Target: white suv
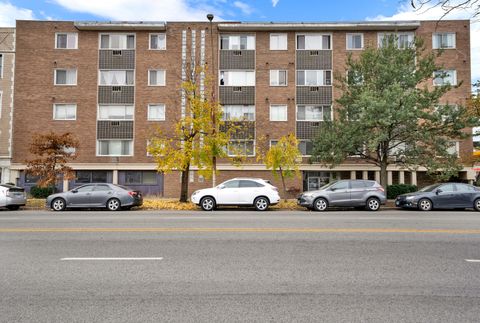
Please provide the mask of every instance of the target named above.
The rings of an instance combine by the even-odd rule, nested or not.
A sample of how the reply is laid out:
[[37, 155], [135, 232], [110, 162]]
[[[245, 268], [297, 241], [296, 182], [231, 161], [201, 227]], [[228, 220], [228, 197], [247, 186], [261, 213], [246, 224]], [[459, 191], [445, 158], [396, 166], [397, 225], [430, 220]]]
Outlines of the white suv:
[[269, 205], [275, 205], [280, 201], [280, 197], [278, 193], [278, 189], [265, 180], [257, 178], [235, 178], [224, 182], [216, 187], [198, 190], [193, 193], [191, 197], [191, 201], [196, 204], [201, 206], [202, 210], [209, 211], [214, 209], [219, 205], [254, 206], [256, 210], [261, 211], [267, 210]]

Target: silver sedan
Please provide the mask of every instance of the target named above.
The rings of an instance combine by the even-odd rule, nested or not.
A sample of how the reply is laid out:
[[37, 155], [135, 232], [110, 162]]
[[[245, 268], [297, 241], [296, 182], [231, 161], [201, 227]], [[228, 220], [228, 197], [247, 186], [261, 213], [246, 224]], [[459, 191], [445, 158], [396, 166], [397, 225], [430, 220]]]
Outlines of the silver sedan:
[[134, 206], [140, 206], [143, 202], [143, 198], [141, 192], [139, 191], [132, 190], [127, 187], [119, 185], [104, 183], [94, 183], [90, 184], [86, 184], [66, 192], [53, 194], [47, 197], [46, 203], [46, 207], [54, 210], [55, 211], [61, 211], [67, 208], [106, 208], [111, 211], [116, 211], [120, 209], [129, 209]]

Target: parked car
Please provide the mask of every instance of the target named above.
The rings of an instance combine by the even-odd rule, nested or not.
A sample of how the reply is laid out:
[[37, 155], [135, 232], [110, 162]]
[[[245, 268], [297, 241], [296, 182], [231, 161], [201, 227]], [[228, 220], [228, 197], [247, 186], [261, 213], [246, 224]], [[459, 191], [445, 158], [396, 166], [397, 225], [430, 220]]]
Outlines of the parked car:
[[254, 206], [257, 211], [264, 211], [268, 209], [269, 205], [276, 205], [280, 200], [278, 189], [265, 180], [257, 178], [235, 178], [230, 180], [226, 181], [215, 187], [195, 191], [191, 197], [191, 201], [196, 204], [201, 206], [204, 211], [211, 211], [220, 205], [249, 206]]
[[480, 212], [480, 188], [471, 185], [460, 183], [438, 183], [423, 188], [416, 192], [399, 195], [395, 201], [395, 206], [403, 208], [414, 208], [423, 211], [429, 211], [433, 209], [451, 209], [460, 208], [458, 209], [472, 208]]
[[83, 185], [66, 192], [49, 195], [46, 200], [46, 207], [54, 210], [55, 211], [61, 211], [67, 208], [106, 208], [111, 211], [116, 211], [120, 209], [129, 209], [135, 206], [139, 206], [143, 204], [143, 198], [140, 191], [133, 190], [127, 187], [119, 185], [104, 183], [94, 183]]
[[26, 206], [26, 196], [24, 188], [20, 187], [10, 184], [0, 184], [0, 207], [5, 207], [10, 210], [18, 210], [22, 206]]
[[329, 207], [348, 207], [365, 208], [371, 211], [375, 211], [379, 210], [380, 206], [385, 204], [386, 200], [385, 191], [383, 187], [375, 181], [369, 180], [340, 180], [329, 183], [317, 190], [304, 192], [297, 199], [297, 204], [311, 210], [324, 211]]

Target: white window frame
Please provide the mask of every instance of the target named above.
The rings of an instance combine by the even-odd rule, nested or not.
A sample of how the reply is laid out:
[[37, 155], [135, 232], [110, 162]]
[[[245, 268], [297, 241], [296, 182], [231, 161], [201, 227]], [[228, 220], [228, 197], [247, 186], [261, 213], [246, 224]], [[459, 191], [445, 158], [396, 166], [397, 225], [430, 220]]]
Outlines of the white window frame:
[[[349, 50], [363, 50], [364, 48], [364, 34], [362, 33], [347, 33], [346, 36], [346, 49]], [[359, 48], [349, 48], [348, 45], [349, 44], [348, 40], [349, 36], [361, 36], [361, 47]]]
[[383, 46], [383, 39], [381, 41], [381, 38], [385, 38], [383, 37], [393, 35], [397, 37], [397, 48], [402, 48], [404, 47], [400, 47], [400, 37], [401, 35], [405, 35], [412, 36], [412, 44], [416, 35], [412, 32], [380, 32], [378, 33], [377, 34], [377, 47], [380, 48]]
[[147, 139], [146, 144], [146, 156], [149, 157], [153, 157], [153, 155], [149, 153], [148, 148], [150, 144], [151, 140]]
[[[100, 50], [136, 50], [136, 42], [137, 38], [135, 33], [118, 33], [112, 32], [114, 33], [99, 33], [98, 44], [99, 51]], [[134, 36], [134, 44], [133, 48], [111, 48], [110, 45], [111, 43], [109, 38], [109, 47], [107, 48], [101, 48], [101, 39], [102, 35], [109, 35], [107, 36], [114, 35], [125, 35], [125, 37], [132, 36]], [[128, 39], [127, 37], [126, 44], [128, 44]]]
[[[256, 109], [255, 105], [235, 105], [231, 104], [233, 105], [224, 105], [220, 108], [222, 108], [222, 120], [225, 121], [243, 121], [250, 122], [255, 121], [256, 115]], [[225, 108], [245, 108], [249, 108], [253, 109], [253, 120], [245, 120], [239, 119], [241, 120], [231, 119], [227, 119], [226, 117]]]
[[[135, 119], [135, 110], [134, 105], [124, 104], [100, 104], [98, 105], [97, 106], [97, 120], [100, 121], [131, 121]], [[132, 117], [131, 119], [123, 118], [118, 119], [112, 118], [114, 119], [106, 118], [108, 119], [102, 118], [101, 117], [100, 108], [103, 107], [110, 107], [112, 106], [121, 106], [125, 108], [125, 109], [128, 107], [132, 107], [133, 110]]]
[[[115, 70], [111, 69], [113, 70], [99, 70], [98, 73], [98, 86], [135, 86], [135, 71], [133, 70]], [[101, 73], [104, 72], [110, 72], [112, 71], [121, 71], [126, 73], [128, 72], [132, 72], [133, 74], [133, 83], [131, 84], [101, 84]], [[125, 79], [127, 79], [126, 76]]]
[[[163, 103], [150, 103], [152, 104], [148, 104], [147, 109], [147, 121], [165, 121], [166, 111], [166, 105]], [[153, 106], [163, 106], [163, 118], [151, 118], [151, 114], [150, 111], [151, 107], [155, 107]]]
[[[305, 51], [314, 50], [333, 50], [333, 34], [331, 33], [297, 33], [295, 36], [295, 49], [298, 50], [307, 50]], [[312, 48], [306, 49], [308, 48], [303, 49], [299, 49], [298, 46], [298, 36], [305, 36], [305, 37], [309, 36], [330, 36], [329, 48]], [[322, 38], [322, 44], [321, 44], [323, 47], [323, 37]], [[305, 42], [305, 47], [307, 47], [306, 44], [306, 39]]]
[[[106, 140], [101, 140], [97, 139], [96, 142], [96, 156], [101, 157], [129, 157], [134, 156], [134, 139], [124, 139]], [[130, 143], [131, 150], [131, 154], [127, 155], [101, 155], [99, 151], [100, 146], [100, 141], [129, 141]]]
[[[73, 121], [77, 120], [77, 104], [75, 103], [54, 103], [53, 106], [53, 114], [52, 119], [56, 121]], [[60, 119], [56, 118], [56, 110], [57, 106], [74, 106], [75, 116], [74, 118], [70, 118]]]
[[[56, 32], [55, 35], [55, 49], [60, 49], [65, 50], [65, 49], [69, 50], [78, 49], [78, 36], [79, 36], [77, 32]], [[67, 39], [66, 48], [57, 47], [58, 45], [58, 35], [67, 35]], [[69, 33], [71, 35], [75, 35], [75, 43], [73, 48], [69, 48], [68, 45], [68, 37]]]
[[[166, 33], [149, 33], [149, 50], [152, 50], [163, 51], [167, 49], [167, 40]], [[164, 37], [164, 44], [163, 48], [152, 48], [151, 45], [151, 37], [153, 36], [157, 36], [157, 40], [159, 35], [163, 35]]]
[[[256, 38], [255, 34], [221, 34], [218, 39], [219, 41], [219, 50], [256, 50]], [[247, 47], [246, 49], [242, 49], [238, 48], [239, 49], [234, 49], [230, 48], [231, 43], [232, 44], [230, 40], [229, 41], [229, 48], [227, 49], [222, 49], [221, 46], [221, 41], [222, 37], [240, 37], [242, 36], [246, 36], [247, 38]], [[248, 43], [249, 45], [248, 38], [248, 37], [252, 37], [253, 39], [253, 48], [248, 48]], [[239, 48], [241, 44], [240, 38], [239, 41]]]
[[277, 145], [279, 141], [279, 139], [272, 139], [270, 140], [269, 141], [269, 147], [271, 148], [273, 146], [275, 145], [272, 145], [272, 142], [276, 142]]
[[[219, 86], [227, 86], [235, 87], [252, 86], [256, 86], [256, 71], [254, 70], [220, 70], [218, 71], [219, 75], [218, 79], [219, 81]], [[238, 72], [253, 73], [253, 84], [232, 85], [230, 85], [225, 84], [226, 83], [224, 79], [224, 85], [222, 85], [220, 83], [222, 79], [222, 73], [223, 73], [225, 77], [225, 73], [229, 73], [230, 72]]]
[[[295, 115], [296, 121], [300, 121], [317, 122], [321, 122], [325, 121], [325, 116], [324, 109], [325, 107], [329, 107], [330, 109], [330, 119], [328, 120], [333, 120], [333, 109], [332, 105], [311, 104], [310, 104], [298, 104], [300, 105], [296, 105], [296, 113]], [[298, 108], [301, 107], [309, 107], [309, 106], [313, 107], [318, 106], [322, 108], [322, 118], [318, 120], [314, 119], [309, 119], [305, 118], [304, 120], [299, 120], [298, 117]]]
[[227, 147], [227, 155], [230, 157], [244, 156], [247, 157], [255, 157], [256, 153], [256, 141], [253, 139], [238, 139], [234, 140], [230, 140], [228, 144], [229, 145], [231, 144], [229, 143], [233, 141], [238, 142], [253, 142], [253, 154], [251, 155], [245, 155], [241, 154], [241, 155], [230, 154], [230, 152], [228, 146]]
[[[270, 70], [270, 86], [275, 87], [284, 87], [288, 86], [288, 70]], [[285, 84], [281, 84], [279, 83], [280, 77], [279, 78], [280, 72], [285, 72]], [[272, 74], [276, 74], [276, 76], [277, 84], [272, 84]]]
[[[166, 70], [164, 69], [148, 69], [148, 86], [166, 86]], [[163, 71], [163, 76], [164, 74], [163, 80], [163, 84], [156, 84], [152, 85], [150, 81], [150, 72], [152, 71], [157, 71], [155, 72]], [[157, 81], [158, 79], [158, 73], [157, 75]]]
[[[78, 70], [75, 68], [55, 68], [54, 71], [54, 85], [57, 86], [77, 86], [78, 80]], [[57, 71], [67, 71], [68, 74], [68, 71], [73, 71], [71, 70], [75, 71], [75, 83], [73, 84], [57, 84]]]
[[[270, 33], [270, 39], [269, 37], [270, 43], [270, 50], [275, 51], [284, 51], [288, 50], [288, 34], [286, 33]], [[285, 48], [272, 48], [275, 46], [272, 46], [272, 37], [285, 37]]]
[[[269, 116], [269, 121], [276, 122], [283, 122], [288, 121], [288, 105], [284, 104], [272, 104], [270, 105]], [[272, 107], [284, 107], [285, 109], [285, 119], [283, 120], [273, 120], [272, 115]]]
[[[452, 70], [444, 69], [446, 70], [435, 71], [433, 75], [433, 85], [436, 86], [444, 86], [448, 84], [452, 86], [456, 86], [457, 84], [457, 72], [456, 70]], [[445, 79], [442, 79], [442, 84], [436, 84], [435, 81], [437, 79], [435, 75], [436, 75], [437, 72], [453, 72], [453, 82], [451, 83], [445, 83]]]
[[[295, 76], [296, 80], [295, 84], [297, 85], [295, 86], [315, 87], [320, 86], [333, 86], [333, 71], [331, 70], [296, 70]], [[317, 82], [318, 80], [318, 73], [321, 72], [322, 74], [323, 84], [311, 85], [299, 85], [298, 82], [298, 72], [303, 72], [305, 82], [307, 79], [307, 72], [311, 72], [313, 71], [317, 72]], [[326, 72], [330, 72], [330, 84], [326, 84]]]
[[[301, 155], [299, 156], [304, 157], [310, 157], [313, 155], [306, 155], [308, 154], [303, 155], [300, 149], [300, 147], [299, 147], [301, 142], [312, 142], [312, 140], [304, 139], [300, 139], [302, 140], [298, 140], [298, 147], [297, 147]], [[312, 144], [312, 150], [313, 148], [313, 142]]]
[[[436, 32], [432, 34], [432, 49], [456, 49], [456, 33], [454, 32]], [[441, 46], [442, 42], [440, 39], [439, 47], [435, 47], [435, 37], [440, 35], [440, 36], [442, 39], [444, 35], [453, 35], [453, 47], [443, 47]]]

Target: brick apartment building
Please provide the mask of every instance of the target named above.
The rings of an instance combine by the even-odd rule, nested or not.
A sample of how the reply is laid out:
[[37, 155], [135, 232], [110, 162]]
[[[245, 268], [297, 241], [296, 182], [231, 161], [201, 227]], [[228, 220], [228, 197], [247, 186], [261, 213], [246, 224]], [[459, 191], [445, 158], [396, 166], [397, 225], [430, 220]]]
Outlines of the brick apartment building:
[[13, 97], [14, 87], [15, 40], [15, 28], [0, 28], [0, 183], [5, 183], [10, 181], [10, 170], [12, 147]]
[[[73, 167], [76, 171], [76, 180], [63, 182], [62, 189], [89, 182], [107, 181], [138, 188], [147, 193], [176, 198], [179, 194], [179, 173], [157, 174], [152, 158], [146, 151], [149, 138], [157, 126], [167, 133], [185, 110], [185, 102], [179, 89], [188, 67], [207, 64], [216, 77], [216, 96], [224, 108], [225, 118], [243, 116], [250, 130], [246, 138], [236, 138], [232, 145], [250, 156], [240, 168], [223, 161], [218, 162], [219, 175], [216, 182], [239, 176], [254, 176], [276, 180], [255, 157], [259, 137], [271, 142], [289, 133], [295, 133], [300, 142], [300, 149], [304, 155], [301, 166], [302, 176], [287, 182], [293, 193], [314, 188], [333, 178], [360, 178], [379, 179], [379, 168], [352, 157], [333, 170], [310, 162], [308, 156], [312, 147], [311, 142], [323, 121], [333, 115], [336, 100], [342, 94], [332, 85], [334, 72], [345, 73], [345, 60], [348, 52], [358, 55], [368, 46], [376, 46], [386, 34], [397, 33], [400, 44], [411, 41], [415, 35], [424, 38], [427, 49], [444, 48], [444, 53], [438, 62], [444, 65], [452, 84], [459, 84], [463, 79], [463, 85], [449, 92], [443, 99], [444, 103], [463, 103], [470, 94], [470, 22], [466, 20], [452, 21], [417, 21], [338, 23], [219, 23], [199, 22], [129, 22], [115, 23], [48, 21], [17, 21], [16, 34], [15, 110], [13, 124], [12, 179], [27, 187], [34, 184], [35, 179], [25, 175], [25, 161], [29, 156], [29, 145], [33, 134], [53, 130], [57, 132], [73, 132], [81, 141]], [[388, 167], [388, 183], [409, 183], [422, 185], [429, 181], [423, 168], [411, 173], [398, 164]], [[190, 191], [212, 185], [193, 169], [191, 173]], [[456, 144], [455, 149], [459, 156], [472, 154], [472, 143], [470, 139]], [[459, 175], [461, 180], [473, 180], [474, 172], [466, 166]]]

